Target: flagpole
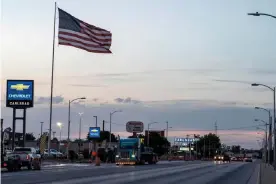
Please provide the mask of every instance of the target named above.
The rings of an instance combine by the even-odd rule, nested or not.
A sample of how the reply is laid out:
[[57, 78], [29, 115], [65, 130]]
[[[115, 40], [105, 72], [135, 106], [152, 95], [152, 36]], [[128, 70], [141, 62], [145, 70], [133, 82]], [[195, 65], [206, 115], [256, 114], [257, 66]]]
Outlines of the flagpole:
[[52, 63], [51, 80], [51, 88], [50, 105], [50, 116], [49, 127], [48, 144], [48, 153], [50, 153], [51, 140], [52, 124], [52, 113], [53, 97], [53, 88], [54, 72], [54, 67], [55, 51], [55, 38], [56, 26], [55, 28], [56, 24], [56, 12], [57, 6], [55, 1], [54, 21], [54, 27], [53, 40], [52, 59]]

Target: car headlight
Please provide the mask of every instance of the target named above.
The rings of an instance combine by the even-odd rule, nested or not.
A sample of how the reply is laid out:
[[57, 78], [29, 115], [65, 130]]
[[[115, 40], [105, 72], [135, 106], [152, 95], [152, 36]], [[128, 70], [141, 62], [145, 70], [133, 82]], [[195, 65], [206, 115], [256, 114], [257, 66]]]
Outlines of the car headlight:
[[116, 158], [119, 158], [119, 155], [116, 155]]
[[221, 157], [221, 159], [224, 159], [224, 157]]
[[135, 156], [136, 155], [132, 154], [132, 158], [135, 158]]
[[216, 159], [216, 156], [213, 158]]

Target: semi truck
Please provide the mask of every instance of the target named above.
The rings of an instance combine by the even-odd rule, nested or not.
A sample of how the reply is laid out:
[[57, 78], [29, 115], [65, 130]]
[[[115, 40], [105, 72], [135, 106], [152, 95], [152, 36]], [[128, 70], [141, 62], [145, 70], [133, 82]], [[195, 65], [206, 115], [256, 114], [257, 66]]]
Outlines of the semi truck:
[[153, 152], [153, 148], [144, 146], [144, 139], [142, 138], [128, 138], [124, 139], [120, 139], [117, 154], [115, 160], [116, 165], [144, 165], [145, 163], [152, 164], [156, 164], [158, 161], [158, 156]]

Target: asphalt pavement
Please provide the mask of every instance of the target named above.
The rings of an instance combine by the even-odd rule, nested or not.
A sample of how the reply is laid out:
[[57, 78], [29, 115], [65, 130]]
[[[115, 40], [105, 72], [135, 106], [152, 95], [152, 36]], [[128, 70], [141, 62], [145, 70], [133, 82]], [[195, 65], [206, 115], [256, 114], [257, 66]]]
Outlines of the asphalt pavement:
[[158, 163], [155, 165], [131, 166], [118, 166], [111, 164], [103, 164], [100, 166], [94, 166], [94, 164], [61, 164], [44, 166], [41, 171], [22, 171], [10, 173], [2, 172], [1, 179], [3, 183], [12, 184], [89, 184], [93, 183], [102, 184], [150, 184], [154, 183], [163, 184], [182, 184], [180, 183], [190, 184], [257, 184], [259, 176], [259, 163], [257, 162], [250, 163], [238, 162], [227, 163], [217, 162], [195, 161], [171, 161], [173, 162], [164, 161]]

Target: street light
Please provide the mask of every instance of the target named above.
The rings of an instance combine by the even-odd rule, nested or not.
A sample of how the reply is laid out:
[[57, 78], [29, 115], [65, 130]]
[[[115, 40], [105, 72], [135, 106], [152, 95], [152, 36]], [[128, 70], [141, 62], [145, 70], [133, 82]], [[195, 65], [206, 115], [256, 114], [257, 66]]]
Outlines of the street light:
[[269, 119], [268, 117], [269, 127], [268, 133], [269, 131], [268, 136], [268, 161], [270, 165], [271, 163], [271, 158], [272, 142], [272, 119], [271, 115], [270, 110], [269, 110], [265, 108], [259, 107], [255, 107], [255, 109], [262, 110], [266, 111], [268, 114]]
[[80, 117], [79, 124], [79, 140], [81, 140], [81, 129], [82, 119], [82, 115], [85, 113], [82, 112], [80, 112], [78, 113]]
[[61, 138], [61, 132], [62, 126], [63, 124], [61, 122], [57, 122], [57, 125], [60, 129], [60, 137], [59, 146], [59, 150], [60, 152], [60, 148]]
[[76, 98], [72, 100], [69, 100], [68, 115], [68, 143], [70, 139], [70, 125], [71, 119], [70, 121], [71, 117], [70, 115], [71, 111], [71, 108], [70, 110], [71, 103], [77, 100], [83, 100], [87, 98], [85, 97], [79, 97], [81, 98]]
[[85, 113], [82, 112], [80, 112], [78, 113], [80, 117], [79, 124], [79, 142], [78, 149], [79, 147], [79, 152], [80, 154], [80, 150], [81, 138], [81, 127], [82, 119], [82, 115]]
[[276, 117], [275, 102], [275, 94], [276, 90], [274, 86], [273, 88], [269, 86], [264, 84], [254, 83], [250, 85], [253, 86], [261, 86], [265, 87], [269, 89], [273, 92], [273, 111], [274, 127], [274, 150], [273, 148], [274, 154], [273, 158], [274, 162], [274, 170], [276, 170], [276, 120], [275, 115]]
[[[273, 91], [274, 97], [273, 96], [274, 102], [274, 119], [273, 117], [274, 121], [274, 150], [273, 148], [274, 152], [274, 170], [276, 170], [276, 125], [275, 112], [276, 114], [275, 109], [275, 87], [273, 88], [266, 85], [254, 83], [254, 84], [251, 85], [254, 86], [258, 86], [260, 85], [268, 88]], [[270, 14], [255, 12], [257, 13], [248, 13], [248, 15], [255, 16], [268, 16], [276, 19], [276, 16]]]
[[109, 140], [109, 145], [111, 148], [111, 134], [112, 128], [111, 130], [112, 126], [111, 128], [112, 120], [112, 115], [118, 112], [122, 112], [122, 110], [117, 110], [110, 113], [110, 123], [109, 121], [110, 125], [110, 129]]
[[257, 127], [257, 129], [262, 130], [265, 132], [265, 140], [264, 138], [265, 142], [265, 147], [264, 145], [265, 151], [264, 150], [265, 153], [265, 162], [267, 162], [267, 152], [268, 154], [267, 148], [267, 144], [268, 146], [267, 142], [267, 125], [270, 125], [268, 124], [264, 121], [259, 119], [255, 119], [255, 121], [259, 121], [263, 122], [265, 127], [266, 127], [265, 129], [263, 129], [259, 127]]
[[270, 14], [255, 12], [257, 13], [248, 13], [248, 15], [255, 16], [268, 16], [276, 19], [276, 16], [270, 15]]

